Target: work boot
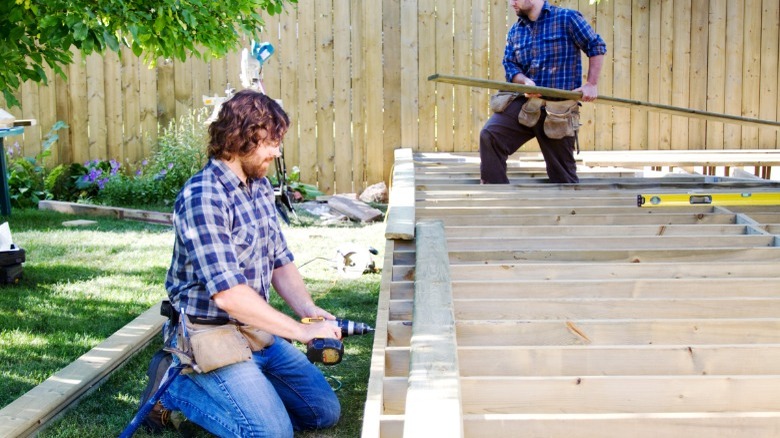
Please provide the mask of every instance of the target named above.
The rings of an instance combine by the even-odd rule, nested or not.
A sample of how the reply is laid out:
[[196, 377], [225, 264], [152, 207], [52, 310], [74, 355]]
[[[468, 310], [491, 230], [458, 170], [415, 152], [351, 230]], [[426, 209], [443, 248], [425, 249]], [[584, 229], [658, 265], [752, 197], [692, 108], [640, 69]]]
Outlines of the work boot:
[[[156, 392], [172, 361], [172, 355], [164, 350], [159, 350], [152, 358], [147, 373], [148, 379], [148, 383], [141, 397], [140, 407], [143, 407]], [[163, 407], [159, 399], [142, 423], [147, 431], [151, 433], [160, 433], [168, 426], [171, 412]]]

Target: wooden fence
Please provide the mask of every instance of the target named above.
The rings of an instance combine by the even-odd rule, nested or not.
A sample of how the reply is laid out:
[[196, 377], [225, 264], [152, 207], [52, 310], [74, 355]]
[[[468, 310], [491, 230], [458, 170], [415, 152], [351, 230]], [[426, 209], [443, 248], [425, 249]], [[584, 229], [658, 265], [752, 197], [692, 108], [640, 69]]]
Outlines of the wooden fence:
[[[516, 19], [505, 0], [302, 0], [279, 17], [270, 17], [262, 36], [277, 49], [263, 69], [267, 93], [282, 100], [295, 125], [284, 142], [288, 168], [298, 165], [304, 181], [318, 184], [326, 193], [359, 191], [367, 185], [390, 178], [394, 148], [409, 147], [419, 151], [477, 151], [479, 130], [489, 114], [487, 103], [490, 91], [428, 82], [427, 76], [437, 73], [502, 80], [501, 59], [507, 28]], [[778, 121], [780, 78], [778, 74], [780, 5], [776, 0], [602, 0], [599, 5], [590, 5], [588, 0], [553, 0], [553, 4], [580, 9], [607, 42], [608, 52], [599, 87], [600, 94]], [[150, 154], [158, 126], [202, 106], [201, 95], [223, 95], [227, 82], [239, 89], [240, 52], [212, 61], [161, 62], [155, 70], [146, 68], [127, 50], [120, 59], [116, 54], [92, 55], [69, 67], [69, 80], [54, 79], [47, 87], [27, 83], [17, 93], [23, 107], [10, 109], [17, 117], [38, 119], [39, 128], [28, 128], [19, 142], [27, 156], [40, 150], [41, 138], [57, 119], [71, 126], [61, 136], [50, 164], [99, 158], [137, 161]], [[589, 103], [582, 112], [581, 148], [587, 150], [667, 149], [778, 149], [778, 131], [696, 120]]]

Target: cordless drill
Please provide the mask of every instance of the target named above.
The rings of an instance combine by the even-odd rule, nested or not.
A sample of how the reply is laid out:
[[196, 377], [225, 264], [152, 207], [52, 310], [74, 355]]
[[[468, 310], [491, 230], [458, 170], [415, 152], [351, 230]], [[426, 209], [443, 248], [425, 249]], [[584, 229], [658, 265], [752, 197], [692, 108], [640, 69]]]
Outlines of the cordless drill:
[[[340, 340], [329, 338], [315, 338], [307, 343], [306, 357], [313, 363], [318, 362], [328, 366], [337, 364], [341, 362], [344, 352], [344, 348], [343, 344]], [[361, 335], [374, 332], [373, 328], [364, 323], [340, 319], [326, 321], [337, 326], [341, 329], [342, 338], [354, 335]], [[302, 323], [311, 323], [325, 320], [321, 317], [316, 317], [312, 318], [303, 318]]]

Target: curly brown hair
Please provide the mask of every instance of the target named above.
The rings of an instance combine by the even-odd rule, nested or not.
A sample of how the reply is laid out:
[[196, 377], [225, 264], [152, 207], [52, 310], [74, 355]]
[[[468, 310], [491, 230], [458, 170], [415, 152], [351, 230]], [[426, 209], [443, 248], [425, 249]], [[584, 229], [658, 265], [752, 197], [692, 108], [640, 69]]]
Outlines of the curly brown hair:
[[218, 159], [229, 160], [237, 156], [241, 157], [249, 155], [260, 145], [263, 140], [269, 139], [273, 142], [280, 142], [287, 131], [290, 123], [286, 113], [277, 102], [264, 94], [253, 90], [246, 89], [239, 92], [223, 103], [216, 120], [209, 127], [208, 157]]

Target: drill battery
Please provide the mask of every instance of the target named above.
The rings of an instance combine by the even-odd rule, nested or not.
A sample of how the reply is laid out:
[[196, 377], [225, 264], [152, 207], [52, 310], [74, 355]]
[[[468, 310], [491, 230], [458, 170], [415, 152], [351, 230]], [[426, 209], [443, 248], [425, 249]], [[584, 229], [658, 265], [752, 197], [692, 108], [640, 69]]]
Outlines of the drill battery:
[[16, 246], [15, 244], [12, 244], [10, 249], [5, 251], [0, 251], [0, 284], [15, 284], [19, 282], [23, 275], [23, 267], [22, 265], [25, 261], [25, 250]]

